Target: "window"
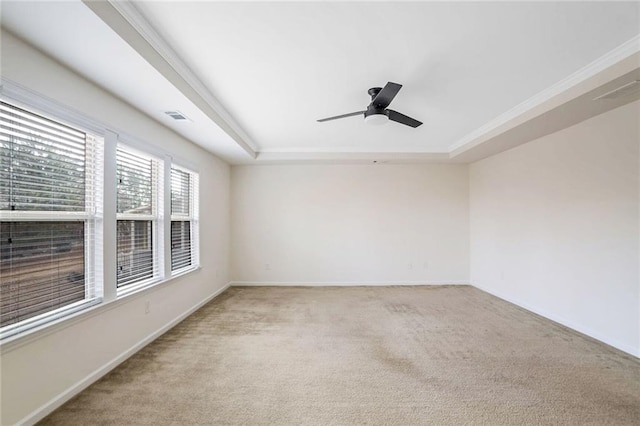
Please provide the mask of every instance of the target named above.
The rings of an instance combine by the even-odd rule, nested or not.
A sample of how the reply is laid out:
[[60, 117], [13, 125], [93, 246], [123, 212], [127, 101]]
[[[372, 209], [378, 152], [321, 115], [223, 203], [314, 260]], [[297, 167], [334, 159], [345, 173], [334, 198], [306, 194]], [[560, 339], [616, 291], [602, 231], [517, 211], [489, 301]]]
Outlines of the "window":
[[96, 201], [100, 196], [97, 177], [100, 143], [94, 136], [4, 102], [0, 102], [0, 325], [4, 336], [15, 334], [29, 327], [51, 320], [52, 316], [83, 308], [89, 303], [97, 303], [102, 290], [96, 284], [95, 265], [97, 253], [95, 249], [97, 209]]
[[[86, 117], [71, 113], [62, 106], [33, 99], [39, 106], [83, 124], [77, 127], [14, 105], [3, 98], [0, 102], [0, 338], [4, 343], [43, 326], [102, 302], [109, 303], [147, 286], [161, 282], [173, 275], [191, 270], [199, 265], [198, 240], [198, 173], [172, 164], [169, 156], [153, 147], [154, 156], [120, 143], [122, 137]], [[144, 147], [144, 143], [122, 135], [131, 145]], [[103, 138], [91, 133], [105, 134]]]
[[171, 271], [177, 271], [194, 267], [198, 265], [198, 196], [198, 174], [185, 169], [172, 166], [171, 171]]
[[161, 239], [157, 236], [159, 232], [158, 219], [158, 195], [162, 192], [159, 186], [159, 161], [119, 146], [116, 153], [117, 183], [117, 285], [118, 289], [134, 284], [147, 284], [160, 277], [160, 272], [158, 250]]

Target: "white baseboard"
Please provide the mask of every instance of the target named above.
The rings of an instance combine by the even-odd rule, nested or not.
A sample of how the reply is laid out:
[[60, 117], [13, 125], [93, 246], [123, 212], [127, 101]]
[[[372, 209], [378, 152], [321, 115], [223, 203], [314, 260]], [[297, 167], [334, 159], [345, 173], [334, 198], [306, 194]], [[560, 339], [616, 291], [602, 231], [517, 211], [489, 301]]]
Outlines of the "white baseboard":
[[345, 282], [300, 282], [277, 282], [255, 281], [232, 281], [230, 286], [284, 286], [322, 287], [341, 286], [425, 286], [448, 285], [470, 285], [469, 281], [445, 280], [438, 281], [377, 281], [369, 282], [365, 281]]
[[80, 381], [59, 395], [43, 405], [28, 415], [17, 424], [22, 425], [33, 425], [48, 415], [95, 382], [143, 348], [199, 309], [230, 287], [231, 282], [226, 285], [202, 301], [198, 303], [156, 331], [147, 336], [130, 348], [119, 355], [115, 358]]
[[629, 354], [634, 356], [640, 358], [640, 348], [636, 348], [630, 345], [624, 344], [618, 341], [593, 330], [580, 324], [578, 324], [563, 317], [549, 312], [545, 310], [520, 301], [514, 298], [472, 283], [472, 286], [487, 293], [539, 315], [576, 331]]

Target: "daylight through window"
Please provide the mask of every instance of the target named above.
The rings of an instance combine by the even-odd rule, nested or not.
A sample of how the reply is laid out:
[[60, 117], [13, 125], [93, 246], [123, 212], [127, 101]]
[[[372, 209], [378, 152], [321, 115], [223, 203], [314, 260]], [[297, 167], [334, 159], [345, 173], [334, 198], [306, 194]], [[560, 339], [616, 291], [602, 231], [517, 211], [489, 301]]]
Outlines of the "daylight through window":
[[117, 287], [120, 288], [131, 284], [142, 283], [158, 278], [159, 272], [157, 251], [158, 233], [157, 221], [159, 185], [158, 173], [159, 169], [159, 161], [118, 146], [117, 153]]
[[197, 254], [197, 204], [198, 200], [197, 196], [198, 178], [197, 174], [188, 170], [172, 166], [171, 171], [171, 270], [174, 271], [184, 269], [197, 265], [197, 259], [195, 258]]
[[[78, 121], [97, 132], [104, 132], [105, 138], [14, 105], [4, 99], [0, 103], [0, 339], [17, 338], [21, 335], [102, 302], [107, 304], [191, 270], [199, 266], [198, 221], [198, 173], [173, 165], [170, 155], [152, 148], [153, 155], [137, 149], [145, 144], [125, 135], [121, 136], [80, 117]], [[75, 116], [62, 108], [61, 116]]]
[[4, 328], [28, 320], [35, 321], [44, 315], [79, 306], [98, 297], [92, 267], [94, 250], [95, 190], [94, 174], [97, 144], [95, 138], [83, 132], [6, 103], [0, 102], [0, 326]]

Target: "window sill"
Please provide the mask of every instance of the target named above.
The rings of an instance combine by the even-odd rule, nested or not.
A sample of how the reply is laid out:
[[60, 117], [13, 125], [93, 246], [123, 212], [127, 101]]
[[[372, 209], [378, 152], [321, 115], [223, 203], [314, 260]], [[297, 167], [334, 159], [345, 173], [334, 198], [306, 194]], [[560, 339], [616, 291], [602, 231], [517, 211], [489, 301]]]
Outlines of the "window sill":
[[168, 278], [143, 287], [139, 287], [120, 295], [116, 299], [109, 301], [104, 301], [68, 315], [37, 327], [28, 330], [22, 333], [8, 337], [0, 342], [0, 354], [4, 354], [51, 334], [55, 333], [108, 311], [135, 300], [144, 295], [147, 295], [171, 283], [175, 280], [194, 272], [201, 270], [201, 266], [197, 266], [186, 270], [180, 271]]

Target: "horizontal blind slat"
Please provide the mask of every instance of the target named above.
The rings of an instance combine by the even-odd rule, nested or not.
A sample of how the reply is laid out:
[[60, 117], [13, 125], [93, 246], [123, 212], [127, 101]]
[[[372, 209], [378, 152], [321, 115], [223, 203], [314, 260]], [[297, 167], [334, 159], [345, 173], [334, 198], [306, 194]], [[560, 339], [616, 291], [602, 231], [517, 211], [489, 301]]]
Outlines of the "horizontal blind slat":
[[130, 213], [151, 214], [153, 209], [154, 163], [152, 159], [129, 152], [119, 147], [117, 150], [117, 199], [117, 213]]
[[[0, 227], [0, 271], [2, 295], [0, 305], [4, 311], [11, 311], [11, 317], [20, 320], [43, 313], [54, 307], [84, 299], [85, 295], [84, 222], [1, 222]], [[70, 288], [81, 288], [80, 297], [67, 298]], [[0, 322], [1, 327], [7, 325], [5, 316]]]
[[0, 103], [0, 136], [3, 148], [0, 155], [3, 194], [0, 198], [0, 209], [32, 211], [37, 210], [48, 211], [81, 211], [85, 210], [86, 136], [83, 132], [73, 130], [68, 127], [4, 103]]
[[57, 151], [66, 151], [73, 155], [80, 155], [83, 151], [84, 145], [84, 137], [70, 138], [66, 138], [55, 135], [42, 132], [26, 127], [20, 126], [15, 126], [14, 123], [4, 121], [0, 123], [0, 140], [7, 141], [12, 141], [21, 145], [26, 145], [37, 144], [42, 146], [41, 150], [47, 148]]
[[6, 113], [24, 118], [53, 128], [66, 133], [70, 135], [83, 135], [84, 133], [79, 130], [70, 127], [63, 124], [32, 113], [4, 102], [0, 102], [0, 110]]
[[191, 225], [190, 221], [171, 221], [171, 269], [174, 270], [179, 269], [191, 265], [192, 260], [191, 251]]
[[84, 139], [79, 141], [59, 138], [49, 138], [44, 135], [30, 133], [24, 129], [12, 127], [7, 124], [0, 124], [0, 140], [4, 143], [13, 143], [17, 149], [23, 149], [30, 148], [40, 152], [49, 152], [60, 155], [68, 155], [70, 159], [81, 159], [84, 155]]
[[146, 279], [152, 278], [156, 273], [156, 267], [153, 256], [153, 232], [152, 221], [142, 221], [118, 220], [117, 227], [117, 288]]
[[189, 215], [190, 209], [190, 194], [191, 190], [190, 185], [190, 176], [188, 172], [174, 168], [171, 168], [171, 211], [172, 215], [180, 214]]

